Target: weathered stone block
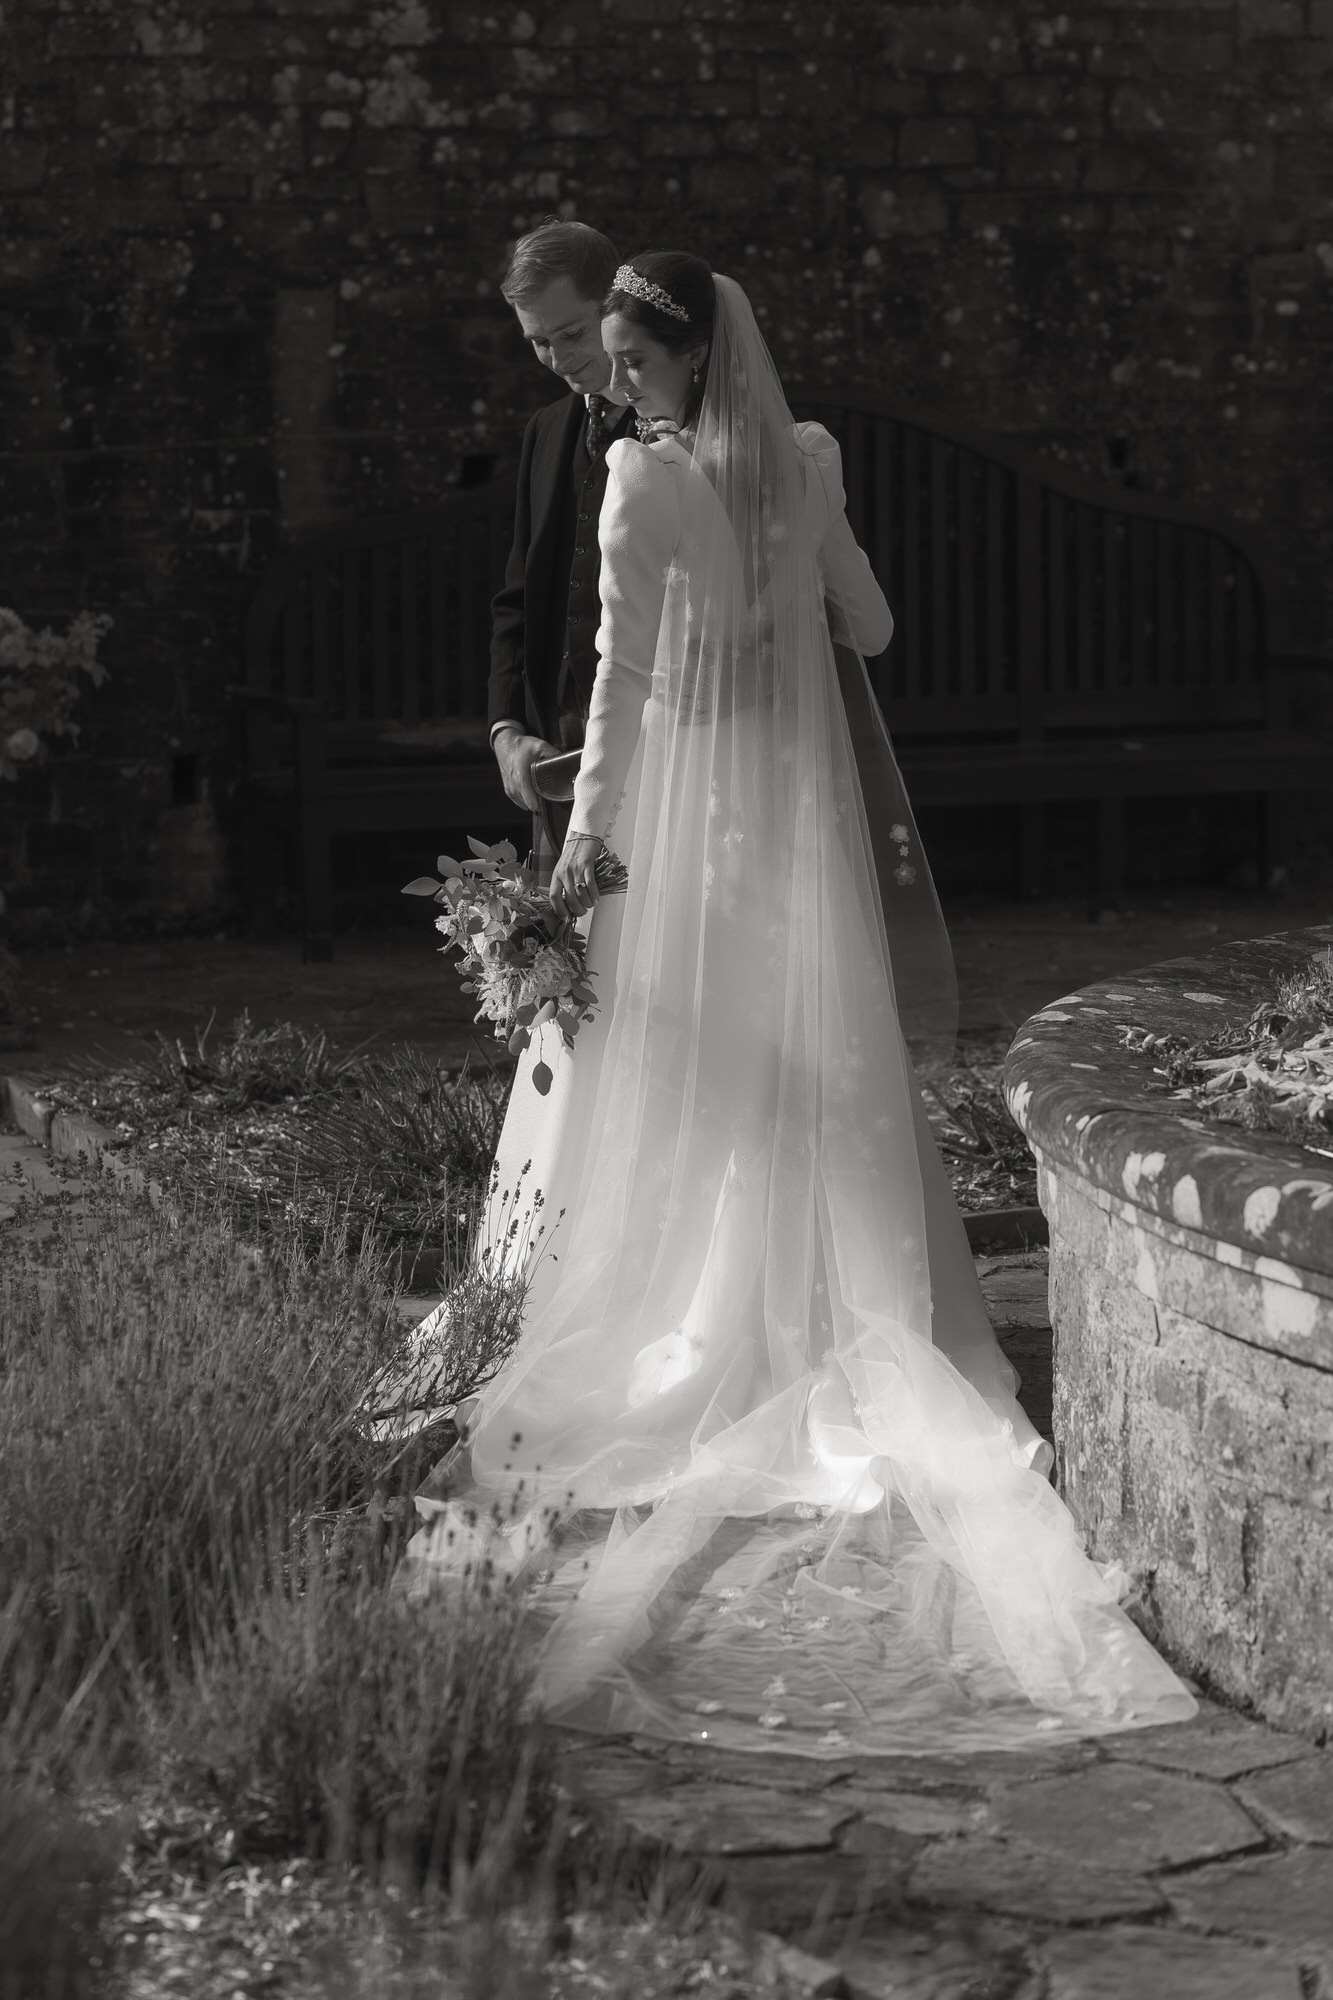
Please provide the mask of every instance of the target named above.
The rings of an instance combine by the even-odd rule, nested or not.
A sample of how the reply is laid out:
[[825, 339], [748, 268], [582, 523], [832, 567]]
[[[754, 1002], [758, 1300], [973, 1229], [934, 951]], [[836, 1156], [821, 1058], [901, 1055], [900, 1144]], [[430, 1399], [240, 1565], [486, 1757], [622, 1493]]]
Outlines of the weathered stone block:
[[970, 76], [952, 76], [940, 79], [936, 87], [936, 102], [939, 110], [948, 119], [990, 113], [993, 109], [997, 94], [998, 85], [988, 77]]
[[1238, 25], [1242, 35], [1299, 37], [1305, 33], [1304, 10], [1299, 0], [1239, 0], [1238, 13]]
[[14, 193], [41, 187], [47, 176], [49, 159], [48, 147], [39, 141], [5, 133], [0, 135], [0, 191]]
[[1299, 2000], [1306, 1990], [1297, 1956], [1236, 1943], [1233, 1939], [1202, 1938], [1160, 1929], [1119, 1926], [1111, 1933], [1096, 1931], [1055, 1934], [1043, 1942], [1039, 1955], [1047, 1973], [1047, 2000], [1150, 2000], [1261, 2000]]
[[757, 74], [757, 107], [762, 117], [782, 117], [818, 115], [855, 101], [856, 76], [848, 65], [828, 58], [813, 59], [801, 64], [760, 63]]
[[977, 157], [977, 141], [975, 127], [965, 119], [908, 119], [903, 125], [899, 141], [899, 157], [904, 167], [937, 166], [972, 163]]
[[867, 64], [857, 76], [856, 101], [859, 108], [876, 116], [910, 116], [923, 113], [930, 104], [930, 91], [920, 78], [906, 78]]
[[47, 36], [47, 55], [54, 60], [90, 57], [127, 56], [136, 52], [132, 17], [125, 13], [89, 13], [63, 14], [53, 21]]
[[1001, 1793], [992, 1804], [995, 1824], [1048, 1855], [1131, 1876], [1264, 1844], [1264, 1835], [1239, 1807], [1217, 1787], [1197, 1779], [1119, 1763], [1107, 1763], [1079, 1773], [1014, 1786]]
[[1037, 142], [1012, 146], [1004, 157], [1004, 177], [1006, 185], [1016, 188], [1053, 188], [1072, 191], [1078, 186], [1079, 174], [1078, 155], [1071, 146]]
[[[864, 1825], [919, 1837], [977, 1833], [984, 1828], [990, 1812], [985, 1801], [966, 1792], [928, 1793], [870, 1789], [851, 1784], [838, 1786], [829, 1796], [830, 1802], [861, 1814]], [[843, 1851], [854, 1851], [848, 1839], [839, 1839]]]
[[896, 69], [909, 72], [947, 74], [966, 68], [986, 72], [1018, 69], [1021, 55], [1012, 15], [979, 5], [943, 5], [895, 6], [886, 23], [885, 52]]
[[697, 1781], [652, 1797], [623, 1796], [618, 1810], [622, 1821], [639, 1837], [689, 1854], [712, 1855], [775, 1854], [828, 1850], [833, 1846], [834, 1829], [852, 1815], [822, 1797], [792, 1796], [784, 1791]]
[[931, 188], [902, 190], [869, 182], [862, 190], [860, 204], [863, 220], [870, 234], [880, 239], [936, 235], [947, 229], [949, 218], [948, 204], [939, 192]]
[[1187, 1922], [1213, 1930], [1281, 1943], [1285, 1948], [1327, 1955], [1333, 1952], [1333, 1850], [1301, 1849], [1284, 1854], [1240, 1860], [1228, 1865], [1209, 1866], [1177, 1876], [1164, 1885], [1170, 1903]]
[[966, 1835], [928, 1848], [911, 1872], [907, 1894], [910, 1902], [976, 1909], [1052, 1923], [1108, 1921], [1119, 1917], [1148, 1917], [1165, 1909], [1164, 1899], [1154, 1885], [1109, 1866], [1088, 1866], [1067, 1856], [1037, 1851], [1023, 1843]]
[[1299, 76], [1325, 76], [1333, 66], [1333, 45], [1328, 38], [1286, 41], [1279, 47], [1279, 66], [1286, 73]]
[[1324, 1753], [1249, 1777], [1237, 1788], [1240, 1799], [1258, 1818], [1281, 1834], [1298, 1842], [1333, 1845], [1333, 1753]]
[[1143, 155], [1125, 146], [1103, 144], [1082, 168], [1081, 185], [1088, 193], [1102, 193], [1126, 191], [1140, 187], [1149, 176], [1150, 165]]
[[716, 150], [716, 136], [711, 126], [700, 121], [688, 120], [664, 121], [648, 121], [644, 133], [644, 150], [649, 157], [691, 159], [710, 157]]
[[740, 1854], [726, 1858], [726, 1906], [738, 1911], [754, 1927], [800, 1938], [809, 1935], [813, 1927], [855, 1914], [862, 1923], [880, 1909], [896, 1914], [901, 1910], [906, 1875], [922, 1844], [917, 1840], [899, 1837], [871, 1854], [845, 1854], [838, 1852]]
[[766, 179], [763, 167], [757, 160], [732, 157], [711, 162], [692, 164], [690, 170], [690, 192], [693, 200], [723, 213], [741, 211], [760, 198]]
[[1166, 1725], [1107, 1737], [1104, 1746], [1108, 1755], [1115, 1760], [1150, 1764], [1216, 1780], [1228, 1780], [1245, 1773], [1309, 1759], [1308, 1742], [1253, 1721], [1217, 1704], [1203, 1701], [1196, 1716], [1187, 1723]]

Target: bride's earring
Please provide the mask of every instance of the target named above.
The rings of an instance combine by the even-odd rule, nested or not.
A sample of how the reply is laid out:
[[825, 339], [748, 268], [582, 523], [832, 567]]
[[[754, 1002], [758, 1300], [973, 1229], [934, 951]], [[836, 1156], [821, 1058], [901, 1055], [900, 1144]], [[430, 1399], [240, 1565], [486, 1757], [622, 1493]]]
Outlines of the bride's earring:
[[693, 383], [696, 385], [700, 382], [702, 373], [701, 367], [697, 364], [693, 367], [692, 376]]

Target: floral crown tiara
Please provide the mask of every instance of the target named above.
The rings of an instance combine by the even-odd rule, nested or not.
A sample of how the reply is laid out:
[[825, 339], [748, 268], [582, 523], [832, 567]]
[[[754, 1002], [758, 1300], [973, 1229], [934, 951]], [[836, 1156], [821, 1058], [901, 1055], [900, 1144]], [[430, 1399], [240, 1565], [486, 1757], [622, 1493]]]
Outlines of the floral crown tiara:
[[639, 274], [631, 264], [622, 264], [615, 272], [612, 289], [638, 298], [669, 316], [688, 324], [691, 318], [690, 313], [675, 302], [664, 289]]

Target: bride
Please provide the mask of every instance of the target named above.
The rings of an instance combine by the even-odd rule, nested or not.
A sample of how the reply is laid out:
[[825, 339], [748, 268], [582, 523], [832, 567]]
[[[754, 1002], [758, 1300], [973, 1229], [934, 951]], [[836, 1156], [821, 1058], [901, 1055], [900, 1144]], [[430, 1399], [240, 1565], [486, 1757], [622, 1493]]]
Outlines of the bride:
[[[553, 1222], [529, 1279], [522, 1336], [512, 1359], [471, 1409], [444, 1500], [424, 1500], [409, 1573], [420, 1591], [489, 1561], [529, 1592], [541, 1649], [537, 1696], [543, 1712], [583, 1727], [822, 1755], [988, 1747], [1187, 1718], [1195, 1704], [1119, 1608], [1114, 1580], [1085, 1558], [986, 1320], [964, 1232], [925, 1122], [904, 1038], [951, 1032], [934, 894], [860, 656], [888, 643], [891, 615], [845, 519], [838, 447], [819, 425], [794, 425], [744, 292], [694, 257], [663, 251], [621, 266], [603, 310], [613, 389], [635, 406], [641, 438], [611, 445], [602, 520], [600, 660], [568, 835], [551, 883], [556, 906], [583, 919], [601, 1012], [568, 1053], [535, 1045], [520, 1063], [500, 1150], [494, 1254], [519, 1193]], [[628, 893], [598, 899], [593, 868], [607, 845], [628, 865]], [[545, 1098], [528, 1080], [538, 1058], [556, 1072]]]

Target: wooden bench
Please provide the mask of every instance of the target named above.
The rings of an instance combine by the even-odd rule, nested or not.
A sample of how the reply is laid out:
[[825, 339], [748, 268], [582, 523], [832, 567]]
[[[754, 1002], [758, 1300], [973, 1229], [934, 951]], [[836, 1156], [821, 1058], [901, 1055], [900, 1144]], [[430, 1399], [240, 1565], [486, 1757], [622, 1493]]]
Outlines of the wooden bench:
[[[1270, 648], [1263, 556], [1242, 529], [1204, 512], [1090, 481], [967, 427], [856, 390], [840, 396], [796, 390], [792, 409], [825, 422], [842, 444], [849, 515], [895, 610], [895, 640], [870, 669], [916, 806], [1016, 805], [1020, 890], [1041, 892], [1048, 802], [1086, 799], [1098, 816], [1094, 901], [1114, 901], [1124, 876], [1126, 812], [1136, 798], [1190, 794], [1261, 795], [1261, 881], [1275, 862], [1283, 796], [1329, 785], [1327, 748], [1288, 727], [1283, 662]], [[331, 841], [336, 833], [413, 828], [440, 833], [524, 825], [504, 796], [486, 736], [489, 600], [501, 582], [512, 521], [513, 485], [501, 479], [423, 510], [339, 529], [286, 552], [266, 574], [246, 620], [244, 685], [234, 690], [246, 721], [241, 799], [248, 901], [257, 922], [271, 918], [278, 875], [274, 841], [295, 843], [304, 951], [312, 958], [332, 953]]]
[[229, 690], [240, 712], [242, 741], [239, 803], [248, 914], [260, 931], [273, 927], [286, 847], [295, 849], [299, 916], [305, 957], [326, 960], [333, 950], [332, 840], [338, 834], [416, 828], [439, 836], [462, 829], [511, 829], [524, 840], [529, 822], [506, 799], [491, 750], [486, 719], [490, 602], [501, 583], [512, 532], [513, 484], [503, 480], [453, 494], [439, 505], [326, 532], [282, 554], [265, 575], [245, 621], [243, 683]]
[[1123, 885], [1130, 802], [1150, 796], [1261, 795], [1259, 880], [1267, 883], [1280, 853], [1282, 805], [1290, 791], [1325, 789], [1330, 781], [1328, 748], [1289, 727], [1286, 661], [1271, 647], [1264, 553], [1244, 530], [1216, 515], [1082, 477], [974, 429], [856, 390], [840, 396], [797, 390], [790, 399], [797, 415], [823, 421], [842, 445], [849, 515], [896, 615], [894, 642], [871, 669], [915, 807], [1010, 803], [1019, 807], [1019, 890], [1038, 895], [1044, 883], [1046, 803], [1082, 799], [1097, 807], [1094, 904], [1113, 903]]

